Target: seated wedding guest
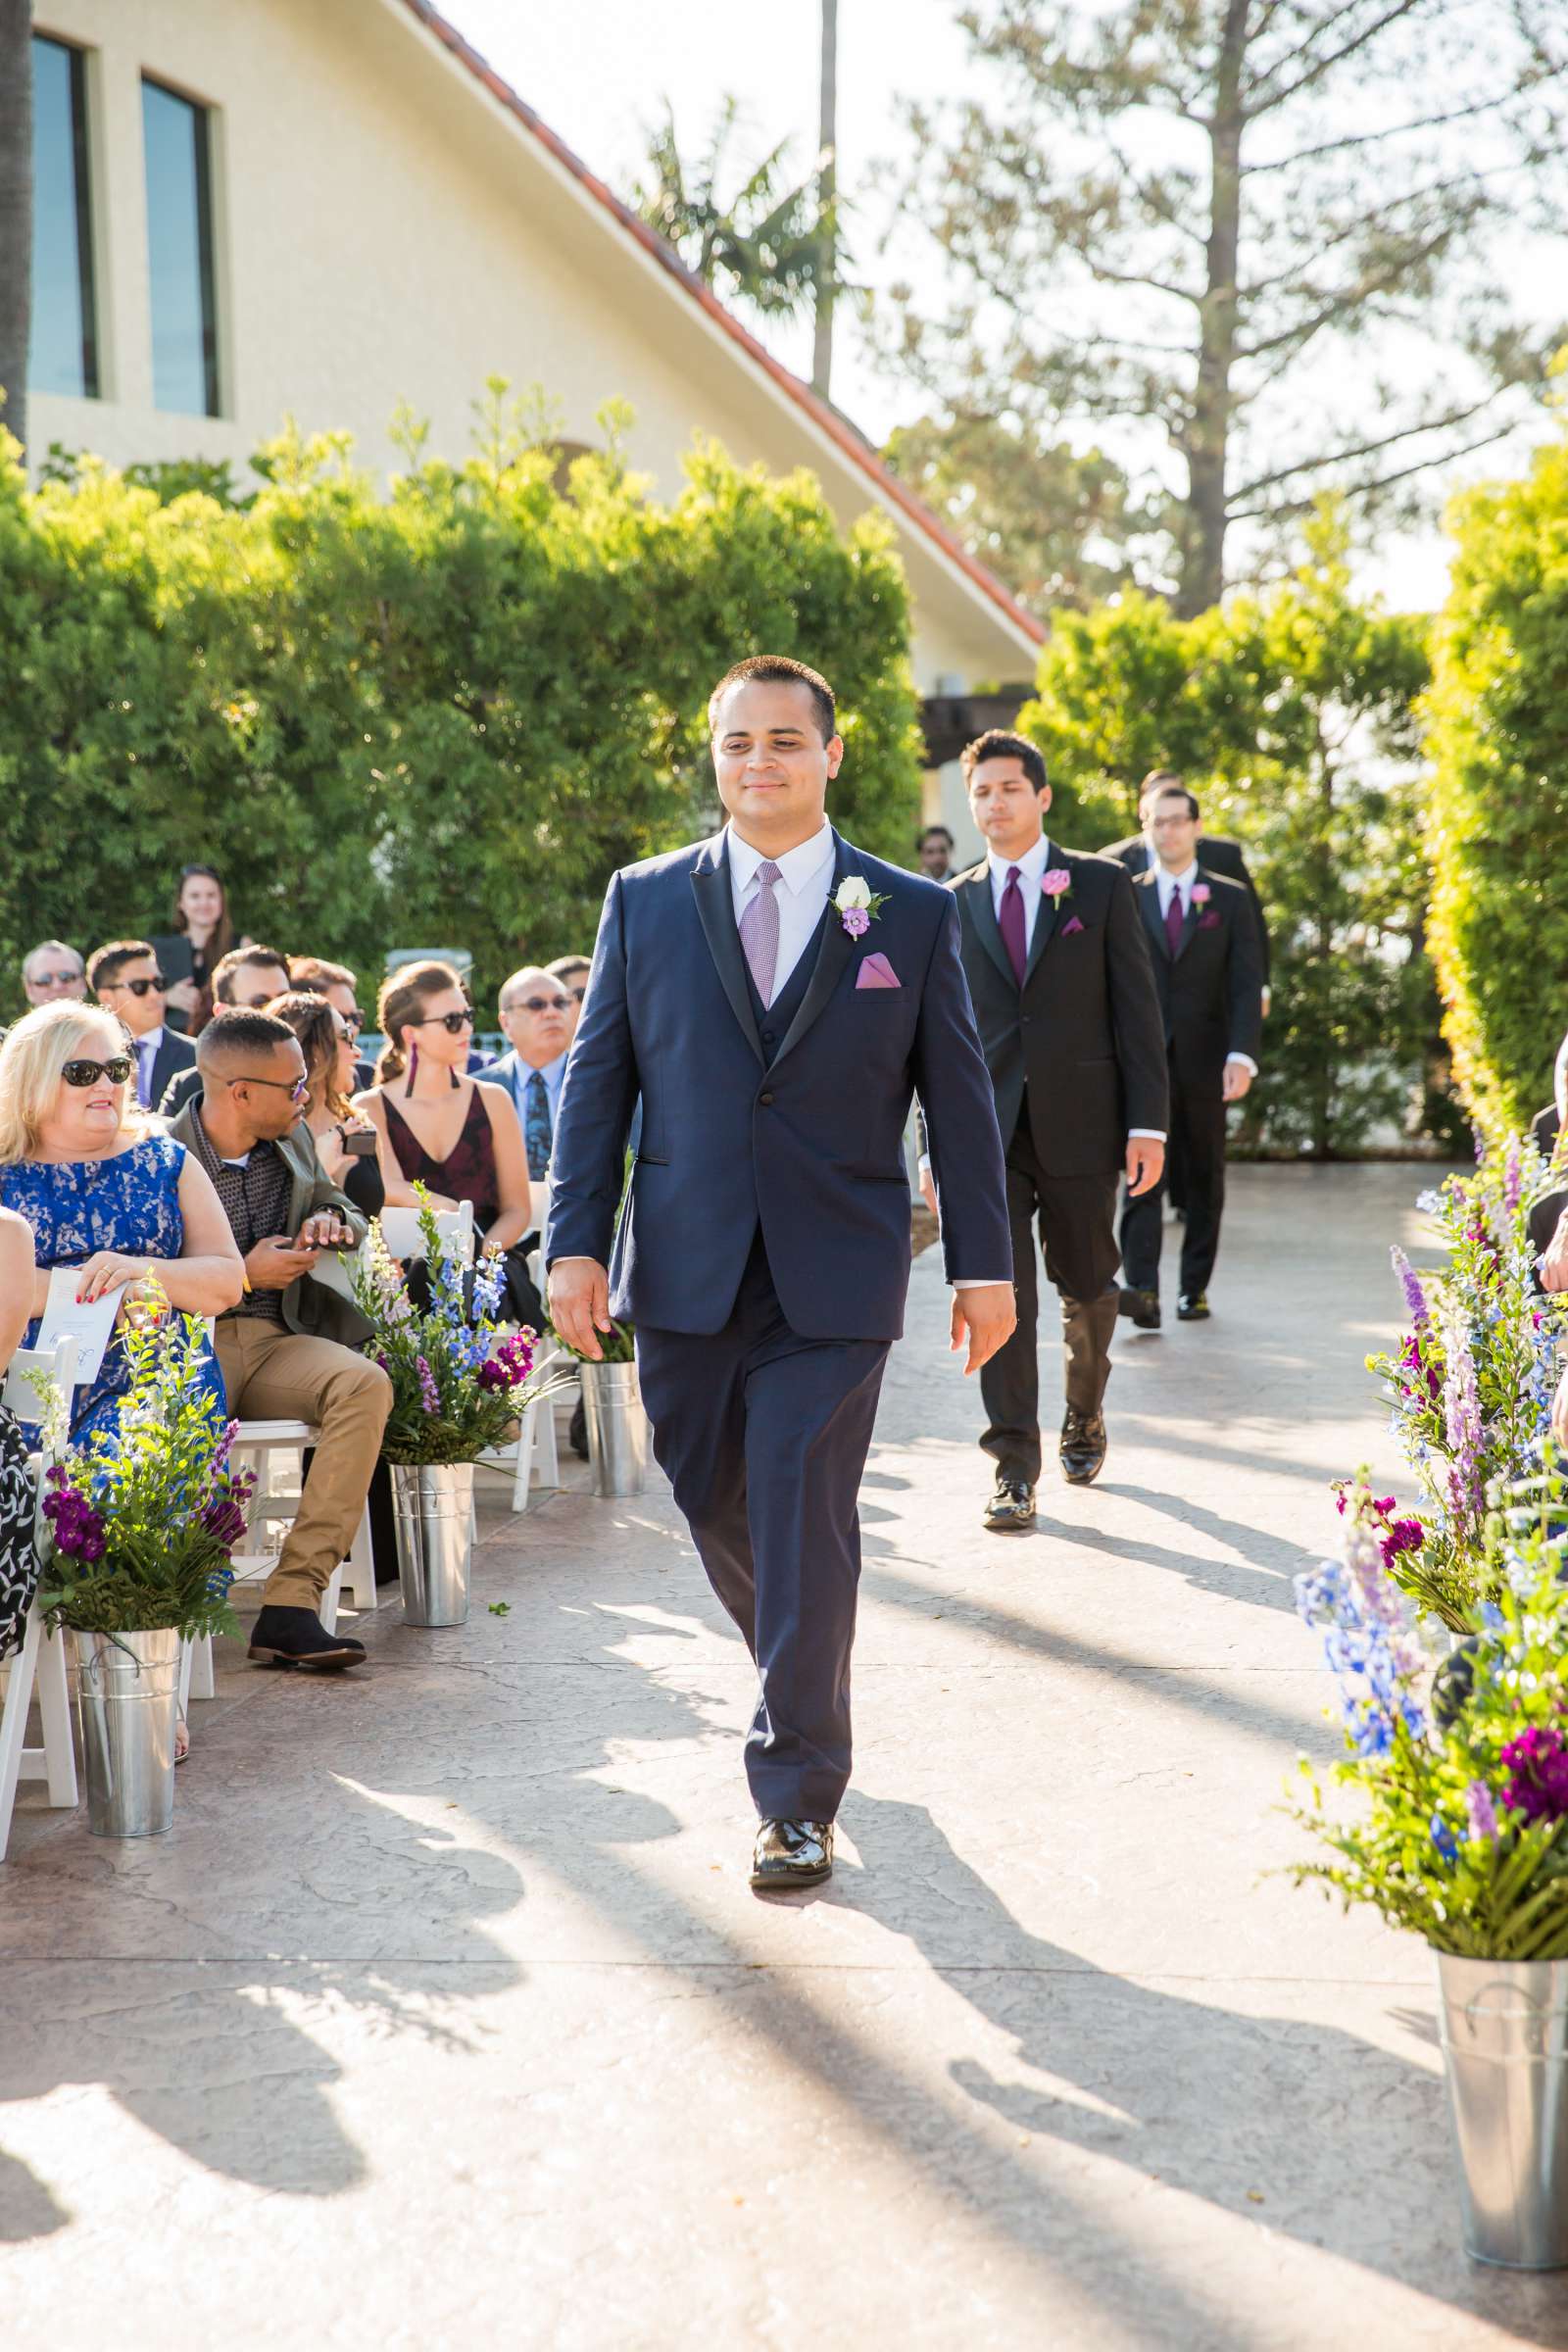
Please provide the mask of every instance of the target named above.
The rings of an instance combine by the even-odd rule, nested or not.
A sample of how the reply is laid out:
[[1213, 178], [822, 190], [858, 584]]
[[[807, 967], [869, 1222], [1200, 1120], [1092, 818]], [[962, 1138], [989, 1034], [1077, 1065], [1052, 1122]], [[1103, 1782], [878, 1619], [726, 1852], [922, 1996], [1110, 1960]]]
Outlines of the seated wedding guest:
[[[122, 1311], [145, 1301], [152, 1277], [176, 1310], [202, 1315], [218, 1315], [241, 1298], [245, 1274], [213, 1187], [187, 1150], [139, 1115], [129, 1081], [135, 1064], [118, 1020], [99, 1008], [62, 1004], [33, 1010], [13, 1026], [0, 1047], [0, 1202], [22, 1214], [33, 1232], [35, 1269], [30, 1286], [28, 1345], [46, 1303], [52, 1267], [76, 1268], [78, 1300], [120, 1295]], [[130, 1374], [123, 1348], [112, 1343], [96, 1380], [74, 1394], [72, 1433], [76, 1442], [112, 1426]], [[222, 1396], [214, 1365], [211, 1390]]]
[[[357, 1043], [364, 1027], [364, 1014], [358, 1001], [357, 975], [348, 967], [315, 956], [290, 958], [290, 987], [324, 996], [342, 1018], [351, 1040]], [[356, 1055], [353, 1092], [363, 1092], [373, 1083], [373, 1065], [368, 1059]]]
[[[259, 1010], [290, 987], [288, 964], [282, 956], [266, 946], [253, 944], [232, 950], [215, 965], [212, 977], [212, 992], [218, 1005]], [[201, 1092], [201, 1081], [193, 1060], [155, 1101], [163, 1118], [172, 1119]]]
[[1537, 1114], [1532, 1124], [1534, 1141], [1544, 1156], [1549, 1159], [1555, 1151], [1564, 1126], [1568, 1121], [1568, 1036], [1565, 1036], [1558, 1050], [1553, 1072], [1553, 1101]]
[[579, 1005], [561, 983], [542, 967], [521, 967], [503, 984], [498, 997], [498, 1021], [510, 1046], [480, 1076], [480, 1084], [505, 1088], [514, 1102], [526, 1146], [529, 1178], [536, 1182], [546, 1175], [552, 1152], [555, 1120]]
[[945, 825], [939, 823], [926, 826], [917, 839], [917, 856], [921, 872], [929, 879], [938, 883], [946, 883], [954, 874], [955, 837]]
[[22, 963], [22, 977], [24, 992], [29, 1004], [36, 1005], [62, 1001], [82, 1001], [87, 993], [83, 960], [77, 951], [59, 940], [46, 940], [30, 951]]
[[324, 1252], [358, 1247], [367, 1223], [325, 1174], [300, 1113], [311, 1092], [304, 1054], [288, 1022], [265, 1011], [220, 1007], [197, 1041], [203, 1092], [173, 1121], [170, 1137], [186, 1145], [212, 1181], [243, 1262], [244, 1293], [217, 1323], [217, 1345], [231, 1412], [242, 1418], [305, 1420], [319, 1432], [300, 1502], [252, 1632], [249, 1656], [258, 1663], [338, 1670], [363, 1660], [364, 1644], [326, 1631], [319, 1617], [320, 1599], [338, 1564], [346, 1557], [362, 1517], [393, 1394], [385, 1372], [359, 1352], [370, 1329], [353, 1301], [314, 1276]]
[[571, 1001], [567, 1045], [574, 1037], [591, 971], [591, 958], [575, 956], [568, 956], [555, 959], [544, 968], [549, 977], [557, 981]]
[[[34, 1483], [28, 1464], [27, 1447], [15, 1415], [0, 1403], [0, 1663], [20, 1650], [24, 1637], [26, 1616], [38, 1579], [39, 1565], [34, 1543]], [[0, 1383], [21, 1345], [28, 1319], [34, 1274], [33, 1236], [25, 1221], [9, 1209], [0, 1209]]]
[[324, 996], [298, 989], [274, 999], [266, 1010], [286, 1022], [300, 1042], [309, 1085], [304, 1115], [324, 1172], [367, 1219], [376, 1216], [390, 1199], [395, 1204], [416, 1205], [416, 1195], [396, 1165], [384, 1137], [367, 1114], [354, 1108], [355, 1043], [340, 1012]]
[[490, 1081], [479, 1082], [465, 1073], [473, 1020], [472, 1010], [451, 967], [433, 960], [403, 967], [382, 984], [376, 1020], [387, 1041], [378, 1061], [376, 1086], [355, 1101], [376, 1122], [407, 1181], [424, 1183], [438, 1208], [472, 1202], [477, 1244], [486, 1250], [507, 1254], [507, 1309], [526, 1321], [519, 1299], [538, 1304], [518, 1245], [528, 1229], [531, 1201], [528, 1166], [522, 1137], [506, 1089]]
[[99, 1003], [115, 1015], [130, 1040], [134, 1079], [132, 1099], [141, 1108], [156, 1110], [175, 1077], [194, 1065], [194, 1048], [188, 1039], [166, 1027], [164, 1010], [166, 978], [149, 942], [124, 939], [97, 949], [88, 960], [88, 980]]
[[219, 963], [237, 946], [248, 946], [249, 941], [236, 941], [221, 878], [210, 864], [187, 864], [182, 869], [169, 932], [153, 936], [153, 944], [169, 983], [167, 1002], [170, 1026], [194, 1035], [210, 1016], [213, 1006], [212, 977]]

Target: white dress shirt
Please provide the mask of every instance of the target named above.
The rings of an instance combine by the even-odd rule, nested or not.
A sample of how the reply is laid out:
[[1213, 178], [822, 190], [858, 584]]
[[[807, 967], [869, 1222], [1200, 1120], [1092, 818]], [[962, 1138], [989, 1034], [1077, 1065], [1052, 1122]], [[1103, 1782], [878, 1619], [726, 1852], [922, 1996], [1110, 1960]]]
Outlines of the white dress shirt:
[[1041, 884], [1051, 858], [1051, 843], [1043, 833], [1039, 840], [1017, 859], [1007, 859], [991, 850], [988, 856], [994, 908], [999, 918], [1009, 873], [1016, 867], [1024, 907], [1026, 956], [1032, 945], [1043, 895]]
[[[779, 916], [779, 944], [772, 990], [776, 999], [816, 932], [831, 888], [835, 858], [832, 826], [825, 821], [818, 832], [774, 860], [781, 879], [772, 886]], [[766, 856], [740, 837], [731, 825], [726, 828], [726, 844], [736, 924], [760, 891], [759, 870]]]
[[[1193, 888], [1200, 878], [1200, 866], [1195, 858], [1181, 873], [1173, 874], [1155, 860], [1155, 871], [1161, 920], [1166, 921], [1173, 895], [1179, 893], [1184, 922], [1190, 912]], [[1253, 1076], [1257, 1075], [1257, 1064], [1248, 1054], [1232, 1050], [1226, 1059], [1245, 1065]]]

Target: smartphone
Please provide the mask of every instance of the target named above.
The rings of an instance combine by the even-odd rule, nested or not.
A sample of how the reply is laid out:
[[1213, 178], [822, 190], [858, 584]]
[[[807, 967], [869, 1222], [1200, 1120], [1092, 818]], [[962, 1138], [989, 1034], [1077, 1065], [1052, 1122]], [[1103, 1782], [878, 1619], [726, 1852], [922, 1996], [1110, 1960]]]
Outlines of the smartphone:
[[343, 1136], [343, 1149], [347, 1153], [357, 1156], [370, 1156], [376, 1152], [377, 1139], [373, 1130], [353, 1130]]

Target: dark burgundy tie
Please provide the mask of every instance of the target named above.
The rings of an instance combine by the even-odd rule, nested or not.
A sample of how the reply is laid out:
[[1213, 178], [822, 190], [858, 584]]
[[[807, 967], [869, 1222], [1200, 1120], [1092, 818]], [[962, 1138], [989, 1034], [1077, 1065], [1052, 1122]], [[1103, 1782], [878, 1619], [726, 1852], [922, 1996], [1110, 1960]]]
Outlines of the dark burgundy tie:
[[1027, 962], [1026, 922], [1019, 868], [1014, 864], [1008, 868], [999, 913], [999, 925], [1020, 991], [1024, 984]]
[[1179, 951], [1183, 935], [1184, 918], [1180, 887], [1173, 887], [1165, 916], [1165, 927], [1170, 955], [1174, 960]]

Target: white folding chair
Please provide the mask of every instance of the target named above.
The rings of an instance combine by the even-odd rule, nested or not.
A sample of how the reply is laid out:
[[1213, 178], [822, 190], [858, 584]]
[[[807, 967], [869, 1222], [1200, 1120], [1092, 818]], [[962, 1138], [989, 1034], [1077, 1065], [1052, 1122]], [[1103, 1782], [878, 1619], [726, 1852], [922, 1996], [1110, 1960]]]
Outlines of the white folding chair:
[[[65, 1635], [48, 1632], [34, 1603], [28, 1610], [22, 1652], [10, 1662], [0, 1719], [0, 1860], [5, 1856], [20, 1780], [45, 1780], [50, 1807], [73, 1807], [79, 1801], [68, 1692]], [[52, 1378], [70, 1404], [75, 1389], [75, 1340], [68, 1337], [50, 1350], [19, 1350], [13, 1358], [3, 1389], [3, 1401], [20, 1419], [36, 1420], [42, 1410], [32, 1376]], [[50, 1457], [47, 1447], [30, 1457], [35, 1479], [35, 1541], [41, 1541], [45, 1524], [42, 1512]], [[29, 1702], [37, 1696], [42, 1743], [31, 1748], [24, 1743]]]
[[[403, 1261], [424, 1257], [425, 1244], [416, 1209], [389, 1205], [380, 1212], [379, 1220], [384, 1244], [390, 1255]], [[464, 1200], [453, 1210], [436, 1212], [434, 1222], [443, 1246], [466, 1267], [473, 1262], [475, 1243], [472, 1202]]]

